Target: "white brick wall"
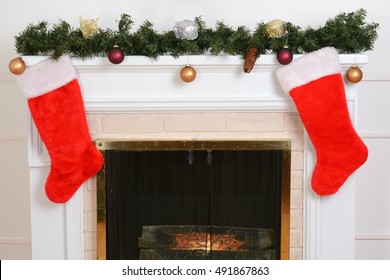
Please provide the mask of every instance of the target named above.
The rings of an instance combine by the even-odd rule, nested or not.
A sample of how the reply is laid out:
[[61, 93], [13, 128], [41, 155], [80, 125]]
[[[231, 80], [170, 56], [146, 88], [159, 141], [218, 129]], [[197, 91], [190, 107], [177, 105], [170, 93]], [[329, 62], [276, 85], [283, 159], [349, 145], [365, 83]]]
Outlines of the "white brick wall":
[[[290, 259], [303, 259], [303, 127], [299, 117], [296, 113], [228, 113], [224, 112], [218, 113], [192, 113], [180, 113], [144, 114], [140, 113], [126, 114], [89, 114], [87, 117], [92, 137], [96, 139], [163, 140], [249, 140], [288, 139], [292, 141], [291, 189], [291, 210]], [[96, 241], [96, 181], [91, 179], [84, 190], [84, 237], [85, 259], [96, 259], [97, 254]]]
[[128, 114], [124, 115], [120, 114], [116, 115], [107, 115], [102, 117], [102, 125], [101, 129], [103, 133], [110, 134], [132, 133], [136, 134], [153, 133], [159, 133], [163, 132], [163, 124], [164, 119], [161, 115], [149, 114], [145, 114], [141, 115], [137, 114], [131, 115]]
[[227, 124], [227, 131], [234, 132], [252, 132], [256, 133], [261, 132], [280, 132], [284, 131], [285, 123], [284, 117], [282, 114], [266, 113], [259, 114], [253, 113], [246, 113], [244, 114], [240, 113], [238, 114], [231, 114], [226, 116]]
[[222, 132], [226, 130], [226, 116], [223, 114], [201, 113], [198, 114], [190, 113], [188, 114], [169, 114], [164, 116], [164, 131], [167, 132]]

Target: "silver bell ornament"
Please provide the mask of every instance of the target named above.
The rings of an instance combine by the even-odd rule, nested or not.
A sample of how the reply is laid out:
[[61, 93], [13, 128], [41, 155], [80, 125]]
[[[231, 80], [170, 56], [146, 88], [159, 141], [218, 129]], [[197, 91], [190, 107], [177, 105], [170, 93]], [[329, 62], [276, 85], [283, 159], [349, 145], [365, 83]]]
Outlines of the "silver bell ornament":
[[174, 28], [173, 26], [173, 31], [177, 39], [195, 40], [198, 36], [198, 28], [197, 24], [193, 21], [187, 20], [182, 20], [184, 21], [176, 22]]

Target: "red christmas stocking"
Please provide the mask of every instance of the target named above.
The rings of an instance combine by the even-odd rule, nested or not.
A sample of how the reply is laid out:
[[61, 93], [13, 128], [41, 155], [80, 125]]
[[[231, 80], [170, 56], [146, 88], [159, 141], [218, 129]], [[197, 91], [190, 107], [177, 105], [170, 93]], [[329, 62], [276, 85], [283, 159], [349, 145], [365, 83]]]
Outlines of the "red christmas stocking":
[[318, 195], [328, 195], [337, 192], [350, 175], [364, 163], [368, 156], [367, 148], [355, 131], [349, 116], [340, 64], [337, 51], [333, 48], [327, 47], [311, 53], [297, 59], [290, 64], [277, 69], [277, 76], [284, 91], [290, 94], [297, 108], [298, 112], [316, 151], [317, 161], [312, 177], [312, 188]]
[[76, 73], [70, 58], [62, 57], [57, 61], [48, 59], [27, 68], [25, 72], [18, 77], [18, 82], [28, 101], [28, 105], [32, 116], [42, 140], [46, 146], [51, 160], [51, 168], [45, 186], [46, 195], [52, 201], [58, 203], [67, 202], [87, 179], [95, 175], [101, 168], [103, 164], [103, 157], [93, 144], [90, 136], [85, 114], [84, 105], [79, 84], [76, 78]]

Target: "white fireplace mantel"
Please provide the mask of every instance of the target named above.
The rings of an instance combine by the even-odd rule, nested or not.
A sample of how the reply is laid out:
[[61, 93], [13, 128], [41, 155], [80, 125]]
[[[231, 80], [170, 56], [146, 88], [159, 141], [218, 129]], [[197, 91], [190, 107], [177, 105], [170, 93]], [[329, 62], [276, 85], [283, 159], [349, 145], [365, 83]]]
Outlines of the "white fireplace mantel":
[[[289, 96], [283, 93], [275, 77], [275, 69], [280, 66], [273, 55], [263, 55], [257, 60], [255, 68], [249, 74], [242, 72], [243, 60], [236, 56], [205, 56], [185, 56], [177, 58], [162, 56], [156, 60], [139, 56], [128, 57], [119, 65], [113, 65], [105, 58], [97, 58], [85, 60], [73, 60], [83, 93], [87, 113], [113, 114], [135, 112], [151, 113], [168, 112], [297, 112]], [[32, 242], [32, 259], [84, 259], [84, 241], [83, 200], [81, 188], [67, 204], [53, 204], [45, 197], [43, 188], [50, 165], [50, 160], [33, 123], [30, 118], [29, 135], [29, 155], [31, 202]], [[353, 174], [336, 195], [320, 197], [314, 194], [310, 185], [311, 174], [315, 164], [315, 152], [306, 134], [305, 136], [304, 153], [304, 220], [304, 231], [303, 258], [308, 259], [355, 259], [355, 180]], [[357, 126], [357, 84], [345, 83], [349, 109], [352, 120]], [[363, 54], [344, 54], [339, 56], [344, 72], [353, 65], [364, 66], [369, 58]], [[183, 83], [179, 77], [180, 69], [188, 64], [192, 65], [198, 73], [196, 80], [191, 83]], [[23, 58], [27, 65], [32, 65], [46, 58], [41, 56], [27, 56]]]

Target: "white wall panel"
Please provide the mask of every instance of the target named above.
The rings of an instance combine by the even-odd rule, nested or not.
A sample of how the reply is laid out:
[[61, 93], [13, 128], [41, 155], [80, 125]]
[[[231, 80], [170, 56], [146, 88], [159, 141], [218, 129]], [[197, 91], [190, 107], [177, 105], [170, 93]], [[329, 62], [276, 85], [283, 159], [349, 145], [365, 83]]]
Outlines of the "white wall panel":
[[0, 233], [0, 259], [31, 259], [31, 241], [30, 218], [30, 201], [28, 181], [27, 148], [27, 141], [22, 138], [1, 137], [0, 142]]
[[365, 81], [360, 83], [359, 86], [358, 96], [359, 100], [359, 132], [363, 133], [390, 133], [390, 80], [385, 81]]
[[375, 139], [371, 138], [365, 138], [364, 140], [369, 149], [369, 158], [365, 165], [357, 172], [357, 177], [358, 181], [356, 199], [357, 199], [356, 220], [356, 235], [390, 235], [390, 166], [388, 162], [390, 158], [390, 138]]
[[27, 260], [31, 259], [31, 243], [29, 239], [25, 240], [15, 239], [8, 240], [10, 239], [2, 239], [4, 240], [0, 240], [0, 259], [3, 260], [7, 259], [10, 260]]
[[1, 172], [0, 181], [0, 222], [0, 239], [25, 238], [30, 238], [30, 219], [29, 215], [30, 211], [30, 201], [28, 181], [27, 148], [26, 140], [9, 139], [8, 141], [0, 140], [0, 168]]
[[356, 243], [356, 259], [363, 260], [390, 260], [390, 240], [357, 240]]
[[14, 81], [0, 81], [0, 137], [6, 138], [15, 137], [27, 137], [27, 104], [25, 98], [22, 96], [21, 91], [18, 86]]

